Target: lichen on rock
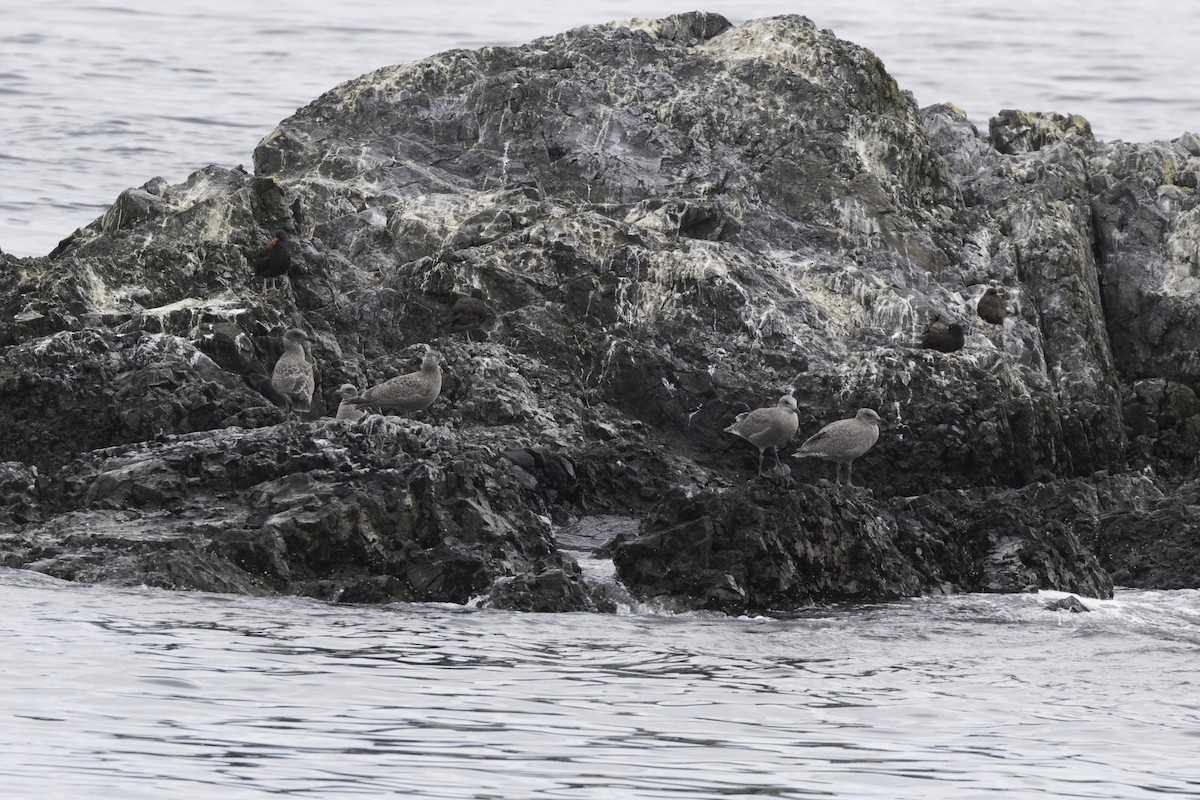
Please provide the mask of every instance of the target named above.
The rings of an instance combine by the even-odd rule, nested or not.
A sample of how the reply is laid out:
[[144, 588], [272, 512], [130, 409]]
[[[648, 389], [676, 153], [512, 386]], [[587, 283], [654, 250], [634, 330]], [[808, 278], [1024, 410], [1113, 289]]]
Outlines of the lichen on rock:
[[[633, 597], [728, 611], [784, 609], [811, 602], [888, 599], [929, 592], [1059, 590], [1104, 597], [1113, 584], [1200, 586], [1196, 547], [1169, 536], [1170, 564], [1127, 544], [1146, 525], [1190, 530], [1200, 406], [1197, 402], [1196, 175], [1200, 175], [1200, 138], [1143, 144], [1097, 141], [1079, 116], [1002, 111], [983, 134], [951, 104], [919, 109], [872, 53], [792, 15], [732, 25], [717, 14], [696, 13], [583, 27], [516, 47], [457, 50], [371, 72], [330, 90], [267, 134], [254, 153], [255, 174], [209, 166], [175, 186], [158, 178], [121, 194], [107, 212], [40, 259], [0, 258], [0, 489], [7, 498], [0, 561], [74, 579], [262, 593], [298, 593], [350, 602], [437, 600], [529, 610], [611, 610], [615, 605], [553, 533], [574, 518], [617, 514], [641, 520], [606, 545]], [[861, 490], [829, 487], [820, 463], [792, 462], [791, 475], [755, 479], [756, 452], [723, 431], [737, 415], [786, 393], [796, 396], [802, 437], [868, 406], [889, 423], [872, 451], [854, 464]], [[412, 418], [370, 416], [358, 425], [332, 420], [342, 383], [366, 387], [414, 369], [427, 345], [443, 354], [442, 394]], [[268, 379], [286, 328], [306, 331], [317, 384], [309, 417], [287, 421]], [[248, 260], [274, 229], [288, 232], [292, 269], [274, 293], [257, 286]], [[484, 337], [450, 330], [450, 305], [480, 287], [495, 314]], [[949, 354], [918, 347], [929, 325], [962, 323], [966, 345]], [[976, 302], [990, 286], [1004, 287], [1008, 319], [993, 327], [975, 316]]]

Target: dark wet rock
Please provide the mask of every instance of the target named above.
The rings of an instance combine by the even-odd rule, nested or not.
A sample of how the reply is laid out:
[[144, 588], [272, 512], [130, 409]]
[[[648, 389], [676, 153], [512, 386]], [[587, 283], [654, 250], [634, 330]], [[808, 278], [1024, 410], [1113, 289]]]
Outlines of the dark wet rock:
[[752, 609], [790, 608], [816, 601], [874, 598], [891, 599], [922, 593], [922, 581], [894, 548], [895, 525], [870, 512], [868, 504], [852, 495], [799, 486], [795, 491], [751, 493], [690, 493], [681, 489], [670, 493], [643, 522], [640, 535], [616, 545], [614, 556], [620, 578], [636, 596], [647, 599], [663, 596], [682, 598], [687, 606], [739, 612]]
[[1085, 543], [1094, 535], [1109, 498], [1102, 498], [1088, 481], [1065, 480], [1013, 489], [962, 490], [938, 493], [905, 500], [899, 514], [912, 529], [929, 535], [930, 547], [945, 547], [943, 536], [959, 543], [976, 542], [972, 556], [972, 591], [995, 592], [1024, 592], [1046, 589], [1075, 592], [1091, 597], [1106, 598], [1111, 596], [1114, 582]]
[[1081, 544], [1080, 535], [1094, 532], [1098, 513], [1097, 495], [1081, 482], [1063, 482], [1021, 490], [940, 492], [913, 498], [876, 499], [872, 493], [801, 485], [783, 493], [759, 486], [717, 493], [676, 491], [666, 497], [645, 519], [638, 534], [616, 544], [615, 559], [621, 579], [638, 598], [682, 597], [687, 605], [735, 611], [792, 607], [813, 602], [886, 599], [936, 592], [1018, 592], [1048, 589], [1075, 591], [1094, 597], [1110, 597], [1113, 584], [1094, 556]]
[[164, 434], [214, 430], [254, 416], [254, 410], [268, 402], [199, 351], [193, 342], [171, 335], [139, 333], [120, 334], [104, 328], [89, 328], [78, 331], [65, 331], [5, 349], [0, 365], [0, 447], [9, 457], [32, 464], [48, 474], [78, 454], [120, 443], [150, 440]]
[[486, 604], [491, 607], [513, 610], [537, 612], [585, 611], [615, 612], [616, 604], [600, 590], [589, 586], [582, 579], [578, 565], [571, 563], [566, 567], [556, 568], [533, 574], [526, 573], [512, 578], [501, 578], [492, 585]]
[[1094, 534], [1085, 541], [1111, 575], [1115, 584], [1122, 586], [1162, 589], [1200, 589], [1200, 555], [1196, 544], [1200, 535], [1200, 508], [1195, 497], [1164, 496], [1149, 508], [1121, 508], [1104, 515]]
[[613, 515], [590, 515], [573, 521], [556, 532], [556, 540], [559, 547], [564, 550], [592, 553], [606, 552], [617, 541], [636, 535], [638, 528], [638, 520], [630, 517]]
[[[553, 544], [549, 521], [520, 501], [521, 488], [497, 466], [487, 447], [463, 441], [447, 448], [453, 433], [398, 419], [386, 434], [368, 435], [342, 422], [307, 423], [179, 437], [97, 451], [59, 471], [52, 491], [59, 503], [76, 509], [1, 535], [6, 566], [23, 566], [65, 578], [207, 590], [302, 594], [344, 601], [438, 600], [463, 603], [487, 593], [495, 581], [520, 575], [560, 575], [553, 580], [563, 611], [575, 598], [585, 605], [589, 595], [572, 560], [561, 558]], [[521, 605], [510, 597], [497, 605]]]
[[1137, 380], [1126, 388], [1122, 408], [1130, 440], [1130, 449], [1141, 458], [1167, 471], [1181, 466], [1190, 467], [1200, 450], [1200, 400], [1193, 389], [1187, 385], [1158, 378]]
[[1045, 609], [1052, 611], [1067, 611], [1073, 613], [1083, 613], [1091, 611], [1078, 597], [1071, 595], [1069, 596], [1046, 604]]
[[17, 525], [27, 524], [37, 519], [40, 505], [39, 473], [37, 468], [20, 462], [0, 462], [0, 524]]
[[[1103, 597], [1109, 585], [1095, 558], [1122, 584], [1189, 585], [1199, 574], [1190, 526], [1200, 433], [1200, 293], [1197, 289], [1199, 138], [1142, 144], [1097, 141], [1081, 117], [1004, 111], [982, 132], [950, 104], [919, 110], [874, 55], [794, 15], [733, 25], [719, 15], [701, 13], [586, 27], [517, 47], [458, 50], [379, 70], [333, 88], [278, 126], [254, 151], [255, 174], [209, 166], [175, 185], [158, 178], [121, 194], [101, 218], [67, 236], [47, 259], [0, 258], [0, 459], [0, 492], [8, 499], [0, 561], [73, 578], [263, 593], [290, 592], [357, 602], [440, 600], [550, 609], [607, 607], [552, 533], [572, 520], [607, 514], [646, 519], [639, 535], [617, 535], [610, 547], [640, 595], [668, 593], [687, 604], [732, 610], [844, 598], [881, 599], [921, 592], [1056, 589]], [[752, 480], [754, 451], [722, 431], [741, 413], [785, 392], [795, 395], [802, 432], [871, 407], [892, 424], [854, 471], [871, 492], [838, 494], [809, 469]], [[284, 330], [309, 332], [314, 418], [333, 416], [342, 384], [367, 387], [410, 370], [429, 346], [443, 354], [442, 394], [415, 422], [388, 417], [284, 425], [270, 378]], [[262, 297], [250, 258], [273, 230], [289, 232], [288, 290]], [[493, 310], [484, 342], [446, 330], [447, 310], [463, 287], [482, 287]], [[966, 320], [963, 348], [947, 356], [912, 346], [937, 318]], [[1005, 287], [1006, 323], [982, 325], [974, 304], [989, 285]]]

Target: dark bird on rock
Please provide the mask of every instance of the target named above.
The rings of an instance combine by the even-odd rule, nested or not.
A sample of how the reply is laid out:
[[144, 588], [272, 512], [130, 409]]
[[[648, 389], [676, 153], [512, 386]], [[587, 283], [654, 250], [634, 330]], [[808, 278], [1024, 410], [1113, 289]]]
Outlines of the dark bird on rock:
[[963, 348], [965, 342], [964, 327], [959, 323], [952, 323], [948, 325], [938, 324], [930, 327], [923, 336], [921, 342], [922, 348], [939, 350], [944, 353], [949, 353], [957, 351]]
[[778, 447], [786, 443], [798, 430], [798, 416], [796, 399], [789, 394], [780, 397], [775, 407], [761, 408], [739, 414], [731, 425], [724, 430], [748, 441], [759, 449], [758, 476], [762, 475], [762, 463], [765, 449], [769, 447], [773, 449], [777, 468], [782, 466], [779, 460]]
[[442, 378], [442, 373], [439, 364], [440, 355], [430, 348], [425, 354], [421, 370], [392, 378], [363, 392], [360, 396], [345, 401], [357, 407], [370, 406], [403, 414], [423, 410], [433, 403], [440, 393]]
[[466, 332], [469, 340], [472, 331], [477, 331], [493, 317], [493, 313], [485, 298], [485, 294], [481, 288], [472, 289], [470, 295], [458, 296], [451, 309], [449, 323], [451, 332]]
[[345, 383], [338, 388], [337, 393], [341, 399], [336, 414], [336, 419], [356, 422], [360, 420], [365, 416], [365, 412], [350, 401], [359, 395], [357, 388], [353, 384]]
[[302, 329], [292, 328], [284, 334], [284, 352], [277, 361], [272, 374], [271, 385], [286, 401], [289, 411], [307, 412], [311, 407], [311, 400], [314, 388], [314, 380], [313, 365], [307, 360], [303, 346], [310, 339]]
[[814, 457], [836, 462], [836, 484], [841, 486], [841, 467], [845, 465], [847, 483], [852, 486], [851, 473], [852, 462], [871, 448], [877, 441], [882, 420], [874, 410], [864, 408], [859, 410], [854, 418], [839, 420], [825, 426], [802, 444], [800, 449], [791, 457], [798, 458]]
[[987, 289], [977, 304], [977, 312], [980, 318], [993, 325], [1002, 325], [1007, 315], [1006, 303], [1002, 294], [996, 288], [992, 287]]
[[254, 274], [262, 280], [262, 293], [266, 294], [268, 278], [272, 289], [277, 289], [277, 278], [287, 274], [291, 263], [291, 259], [285, 245], [286, 235], [283, 231], [276, 231], [267, 246], [255, 254], [253, 258]]

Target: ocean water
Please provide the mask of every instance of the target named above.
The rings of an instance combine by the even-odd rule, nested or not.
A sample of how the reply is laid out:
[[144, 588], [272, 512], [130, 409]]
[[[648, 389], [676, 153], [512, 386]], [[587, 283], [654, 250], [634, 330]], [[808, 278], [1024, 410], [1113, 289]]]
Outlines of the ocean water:
[[296, 598], [272, 599], [76, 585], [16, 570], [0, 570], [0, 675], [0, 796], [7, 798], [310, 798], [857, 798], [951, 800], [982, 798], [1200, 798], [1200, 592], [1121, 591], [1113, 601], [1086, 600], [1090, 613], [1051, 612], [1044, 607], [1059, 594], [941, 597], [882, 605], [819, 609], [785, 619], [663, 614], [637, 607], [618, 615], [520, 614], [443, 605], [335, 606]]
[[16, 255], [44, 255], [76, 228], [93, 220], [124, 190], [160, 175], [175, 183], [206, 164], [251, 166], [253, 148], [279, 122], [329, 88], [377, 67], [414, 60], [451, 48], [517, 44], [584, 24], [697, 9], [719, 12], [734, 21], [798, 12], [877, 53], [903, 88], [913, 91], [919, 103], [955, 102], [981, 127], [1001, 108], [1081, 113], [1101, 138], [1148, 141], [1200, 130], [1200, 73], [1191, 63], [1191, 48], [1200, 35], [1200, 9], [1184, 0], [1132, 3], [1115, 0], [1069, 0], [999, 4], [977, 0], [930, 0], [916, 4], [885, 0], [745, 0], [704, 5], [692, 0], [573, 0], [569, 3], [406, 0], [402, 3], [374, 0], [338, 3], [321, 0], [171, 0], [39, 0], [35, 3], [1, 0], [0, 11], [0, 249]]

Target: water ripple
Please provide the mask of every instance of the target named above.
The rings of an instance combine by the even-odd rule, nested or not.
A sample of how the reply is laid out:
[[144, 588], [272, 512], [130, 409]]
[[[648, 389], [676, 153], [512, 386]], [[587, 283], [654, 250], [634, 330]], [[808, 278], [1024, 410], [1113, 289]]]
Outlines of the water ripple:
[[522, 615], [445, 606], [339, 607], [298, 599], [265, 599], [74, 586], [16, 571], [0, 570], [0, 596], [13, 622], [0, 635], [0, 668], [11, 678], [2, 705], [12, 746], [0, 766], [0, 778], [18, 792], [51, 775], [60, 794], [118, 784], [122, 796], [253, 797], [285, 792], [314, 796], [501, 797], [967, 797], [1026, 790], [1053, 796], [1120, 798], [1185, 795], [1196, 790], [1194, 671], [1200, 593], [1121, 592], [1113, 601], [1087, 600], [1093, 614], [1063, 615], [1042, 608], [1055, 595], [939, 598], [820, 612], [793, 619], [730, 619], [708, 615], [656, 616]]

